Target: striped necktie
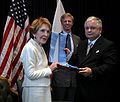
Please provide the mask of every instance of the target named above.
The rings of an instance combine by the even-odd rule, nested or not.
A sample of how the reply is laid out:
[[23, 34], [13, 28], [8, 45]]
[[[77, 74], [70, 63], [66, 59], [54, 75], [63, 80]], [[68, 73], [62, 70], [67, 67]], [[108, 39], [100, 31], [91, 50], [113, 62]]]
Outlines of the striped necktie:
[[88, 42], [87, 54], [88, 54], [90, 50], [93, 46], [92, 40], [89, 44]]

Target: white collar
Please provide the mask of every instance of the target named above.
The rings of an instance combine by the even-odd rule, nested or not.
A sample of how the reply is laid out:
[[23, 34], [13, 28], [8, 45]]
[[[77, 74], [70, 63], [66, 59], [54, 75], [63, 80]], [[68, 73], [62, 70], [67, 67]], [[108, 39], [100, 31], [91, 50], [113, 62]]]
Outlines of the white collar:
[[94, 46], [94, 44], [101, 35], [100, 36], [96, 38], [97, 39], [90, 41], [92, 40], [88, 39], [88, 44], [92, 43]]

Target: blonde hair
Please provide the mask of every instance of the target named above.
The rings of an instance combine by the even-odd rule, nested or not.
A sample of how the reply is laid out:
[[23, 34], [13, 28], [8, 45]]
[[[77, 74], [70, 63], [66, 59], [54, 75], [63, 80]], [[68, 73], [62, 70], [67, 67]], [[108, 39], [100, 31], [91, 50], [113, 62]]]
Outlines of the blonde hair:
[[43, 24], [46, 24], [49, 28], [51, 31], [51, 24], [48, 19], [43, 17], [38, 17], [40, 18], [35, 19], [32, 23], [30, 27], [30, 32], [31, 34], [35, 34], [38, 30]]
[[72, 21], [74, 21], [74, 17], [69, 13], [66, 13], [62, 15], [60, 19], [62, 23], [63, 18], [64, 20], [65, 18], [66, 17], [71, 17], [72, 19]]

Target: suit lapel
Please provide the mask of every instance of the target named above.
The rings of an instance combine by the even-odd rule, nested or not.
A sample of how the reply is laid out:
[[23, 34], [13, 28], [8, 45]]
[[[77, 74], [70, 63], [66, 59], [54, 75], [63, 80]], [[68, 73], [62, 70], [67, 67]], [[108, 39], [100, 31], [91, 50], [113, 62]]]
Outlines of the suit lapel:
[[[93, 47], [92, 47], [87, 55], [86, 54], [87, 48], [87, 44], [88, 44], [87, 40], [83, 43], [82, 54], [81, 53], [82, 58], [81, 63], [79, 64], [81, 64], [87, 61], [89, 57], [93, 57], [91, 55], [98, 53], [99, 53], [99, 49], [102, 43], [100, 43], [104, 41], [103, 40], [102, 38], [104, 37], [100, 37], [95, 43]], [[85, 46], [85, 47], [84, 48], [84, 46]]]
[[72, 38], [74, 46], [75, 48], [76, 44], [76, 40], [74, 35], [72, 33]]

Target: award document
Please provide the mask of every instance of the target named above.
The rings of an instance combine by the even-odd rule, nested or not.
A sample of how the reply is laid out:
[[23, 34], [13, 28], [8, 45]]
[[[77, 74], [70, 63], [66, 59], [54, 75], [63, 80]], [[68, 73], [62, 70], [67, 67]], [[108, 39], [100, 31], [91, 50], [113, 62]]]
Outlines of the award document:
[[63, 67], [75, 70], [79, 70], [81, 69], [76, 66], [71, 65], [66, 62], [67, 63], [60, 63], [60, 66], [64, 66]]
[[61, 66], [71, 68], [79, 70], [77, 69], [80, 69], [76, 66], [73, 66], [67, 63], [67, 57], [66, 53], [64, 49], [65, 49], [66, 39], [66, 35], [65, 35], [61, 33], [52, 33], [51, 36], [50, 48], [49, 57], [49, 62], [56, 62], [56, 61], [60, 63]]

